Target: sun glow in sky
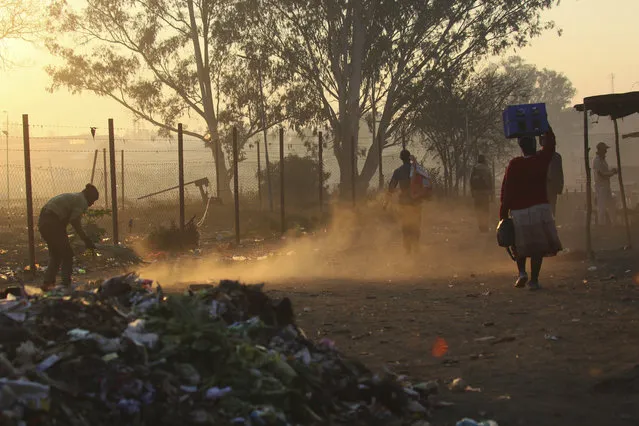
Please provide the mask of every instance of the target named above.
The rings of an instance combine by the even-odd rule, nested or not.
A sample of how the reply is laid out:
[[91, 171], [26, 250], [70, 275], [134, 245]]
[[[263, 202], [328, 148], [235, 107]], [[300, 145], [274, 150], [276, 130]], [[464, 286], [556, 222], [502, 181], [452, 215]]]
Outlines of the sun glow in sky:
[[[577, 89], [576, 100], [592, 95], [607, 93], [612, 90], [614, 73], [614, 91], [619, 92], [639, 90], [639, 58], [636, 52], [636, 42], [639, 38], [639, 26], [635, 25], [639, 13], [639, 0], [611, 0], [606, 3], [599, 0], [563, 0], [559, 6], [545, 14], [545, 18], [556, 22], [557, 26], [564, 31], [560, 38], [555, 31], [549, 31], [518, 52], [527, 62], [566, 73]], [[45, 49], [17, 42], [5, 44], [5, 51], [20, 64], [8, 70], [0, 70], [0, 111], [8, 111], [10, 122], [19, 122], [21, 114], [28, 113], [32, 122], [57, 126], [82, 126], [101, 125], [111, 116], [123, 127], [132, 127], [132, 115], [113, 101], [90, 94], [72, 95], [64, 90], [51, 94], [45, 91], [50, 81], [43, 68], [54, 60]], [[57, 133], [69, 133], [62, 128]], [[1, 114], [0, 123], [6, 118]]]

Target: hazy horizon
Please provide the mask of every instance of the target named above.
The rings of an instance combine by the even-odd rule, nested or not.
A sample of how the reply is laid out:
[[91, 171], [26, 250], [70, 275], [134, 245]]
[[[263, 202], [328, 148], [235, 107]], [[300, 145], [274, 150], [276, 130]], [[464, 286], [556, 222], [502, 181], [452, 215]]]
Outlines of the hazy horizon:
[[[626, 55], [627, 48], [616, 41], [622, 37], [626, 40], [639, 39], [639, 28], [632, 22], [639, 13], [639, 3], [635, 0], [616, 0], [617, 8], [603, 7], [601, 2], [593, 0], [568, 0], [543, 15], [545, 19], [554, 20], [564, 34], [560, 37], [554, 29], [531, 41], [531, 45], [518, 51], [510, 51], [504, 56], [516, 54], [540, 68], [547, 68], [562, 72], [572, 81], [577, 91], [575, 98], [577, 103], [582, 97], [612, 92], [611, 74], [615, 74], [614, 85], [615, 92], [627, 92], [639, 87], [639, 58], [633, 55]], [[8, 111], [10, 122], [19, 122], [21, 114], [28, 113], [32, 122], [56, 126], [98, 126], [106, 124], [107, 118], [115, 118], [117, 127], [133, 128], [131, 114], [113, 101], [90, 94], [72, 95], [65, 90], [48, 94], [49, 78], [43, 68], [53, 59], [45, 49], [18, 42], [10, 42], [4, 47], [12, 59], [24, 62], [21, 66], [6, 70], [0, 70], [0, 111]], [[593, 21], [600, 25], [593, 31]], [[5, 122], [4, 112], [0, 120]], [[607, 38], [600, 37], [603, 32]]]

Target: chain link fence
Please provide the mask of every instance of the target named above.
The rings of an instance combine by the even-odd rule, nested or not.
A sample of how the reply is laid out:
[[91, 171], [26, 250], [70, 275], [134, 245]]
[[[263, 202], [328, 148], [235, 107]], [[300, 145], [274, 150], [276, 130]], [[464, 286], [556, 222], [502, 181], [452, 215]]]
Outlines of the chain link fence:
[[[285, 134], [281, 144], [278, 131], [272, 131], [265, 135], [256, 136], [242, 145], [237, 159], [240, 231], [243, 238], [257, 233], [278, 235], [286, 228], [309, 227], [320, 221], [339, 186], [340, 170], [333, 152], [331, 140], [325, 140], [320, 151], [318, 136], [302, 139], [292, 132]], [[161, 139], [147, 130], [115, 128], [114, 133], [116, 185], [120, 242], [132, 236], [145, 236], [160, 226], [178, 225], [180, 220], [178, 144], [176, 136]], [[90, 181], [100, 190], [100, 198], [93, 208], [112, 210], [111, 171], [108, 131], [102, 128], [39, 125], [29, 124], [29, 151], [36, 244], [41, 244], [37, 230], [37, 220], [41, 209], [48, 200], [57, 194], [81, 191]], [[185, 137], [183, 150], [185, 207], [185, 221], [194, 220], [208, 239], [233, 236], [235, 225], [233, 170], [232, 154], [225, 157], [226, 175], [219, 178], [220, 182], [228, 182], [229, 186], [217, 188], [218, 178], [211, 149], [198, 140]], [[9, 123], [3, 133], [5, 145], [0, 144], [0, 235], [5, 244], [25, 247], [28, 241], [27, 216], [27, 193], [23, 123]], [[399, 148], [384, 151], [383, 162], [385, 183], [398, 163]], [[107, 236], [113, 236], [112, 219], [108, 216], [98, 219], [98, 225], [106, 230]], [[285, 194], [285, 225], [283, 219], [281, 202], [282, 186]], [[280, 178], [280, 158], [284, 158], [284, 181]], [[359, 170], [363, 167], [364, 157], [361, 151], [357, 161]], [[371, 188], [378, 188], [377, 173], [371, 180]], [[361, 199], [366, 194], [356, 194]]]

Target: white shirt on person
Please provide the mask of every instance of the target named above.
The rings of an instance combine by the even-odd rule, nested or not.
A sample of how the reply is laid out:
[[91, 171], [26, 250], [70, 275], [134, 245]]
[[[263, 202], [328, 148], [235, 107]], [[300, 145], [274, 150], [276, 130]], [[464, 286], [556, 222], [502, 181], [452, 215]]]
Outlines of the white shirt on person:
[[593, 161], [593, 168], [594, 174], [595, 188], [610, 188], [610, 179], [612, 176], [607, 162], [605, 158], [599, 155], [596, 155]]

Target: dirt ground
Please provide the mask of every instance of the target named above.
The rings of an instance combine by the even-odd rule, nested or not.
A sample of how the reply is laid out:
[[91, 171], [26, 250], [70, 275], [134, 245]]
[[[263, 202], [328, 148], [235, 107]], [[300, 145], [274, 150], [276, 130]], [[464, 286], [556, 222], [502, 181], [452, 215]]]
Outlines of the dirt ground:
[[[618, 261], [588, 274], [581, 262], [557, 263], [546, 267], [543, 291], [533, 293], [512, 288], [512, 276], [507, 273], [484, 273], [478, 266], [476, 275], [465, 274], [449, 279], [402, 280], [394, 282], [356, 281], [323, 281], [283, 286], [278, 291], [291, 295], [299, 312], [299, 323], [313, 338], [330, 337], [347, 354], [359, 357], [371, 367], [379, 369], [385, 366], [396, 372], [423, 379], [436, 379], [445, 383], [459, 376], [482, 392], [450, 393], [445, 389], [442, 399], [456, 404], [436, 412], [432, 425], [451, 425], [463, 417], [495, 419], [501, 425], [639, 425], [639, 389], [635, 383], [634, 393], [626, 392], [621, 384], [610, 394], [594, 392], [592, 386], [607, 376], [626, 372], [639, 362], [637, 349], [639, 345], [639, 292], [626, 268], [637, 263], [626, 258], [627, 264]], [[437, 336], [447, 340], [449, 352], [438, 359], [432, 355], [432, 348]], [[607, 279], [613, 272], [619, 279]]]
[[[431, 425], [452, 425], [463, 417], [497, 420], [500, 426], [557, 425], [639, 425], [639, 370], [631, 371], [639, 362], [639, 267], [637, 250], [624, 250], [623, 229], [595, 230], [596, 261], [585, 261], [577, 249], [583, 246], [583, 227], [563, 226], [560, 231], [567, 254], [545, 261], [541, 277], [542, 291], [536, 292], [513, 288], [515, 265], [495, 243], [494, 234], [482, 235], [476, 230], [469, 211], [454, 211], [446, 215], [426, 215], [421, 255], [413, 259], [403, 259], [396, 229], [388, 218], [352, 226], [353, 220], [361, 223], [361, 217], [350, 218], [349, 238], [344, 238], [346, 224], [325, 230], [326, 236], [309, 237], [302, 245], [290, 242], [280, 249], [279, 259], [252, 262], [266, 251], [235, 249], [238, 255], [249, 257], [238, 266], [229, 267], [214, 263], [175, 265], [167, 269], [155, 264], [141, 272], [145, 276], [167, 281], [173, 274], [176, 282], [226, 278], [266, 282], [266, 288], [276, 297], [291, 296], [301, 328], [313, 339], [325, 337], [335, 340], [339, 349], [377, 370], [385, 368], [418, 380], [440, 380], [441, 399], [454, 404], [437, 410]], [[459, 376], [476, 390], [458, 393], [450, 392], [445, 385]], [[449, 348], [445, 356], [435, 357], [432, 350], [437, 337], [445, 339]], [[381, 234], [376, 227], [386, 225], [389, 231]]]

